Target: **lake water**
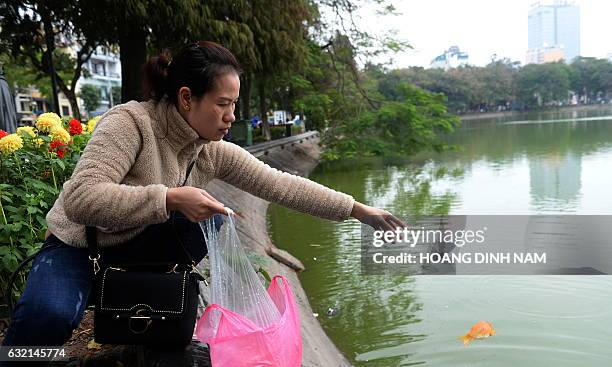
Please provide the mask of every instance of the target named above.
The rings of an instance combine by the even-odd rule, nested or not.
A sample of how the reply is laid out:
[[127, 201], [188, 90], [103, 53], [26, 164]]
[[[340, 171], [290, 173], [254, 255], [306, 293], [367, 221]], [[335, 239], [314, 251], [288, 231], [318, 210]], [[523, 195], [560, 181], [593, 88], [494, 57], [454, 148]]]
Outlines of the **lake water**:
[[[273, 205], [269, 211], [269, 229], [273, 242], [301, 259], [308, 269], [299, 276], [325, 332], [355, 366], [407, 366], [418, 365], [441, 366], [612, 366], [612, 276], [498, 276], [486, 275], [460, 276], [384, 276], [362, 275], [360, 264], [360, 225], [355, 220], [338, 223], [318, 219]], [[466, 121], [448, 140], [461, 148], [457, 151], [438, 154], [424, 154], [408, 159], [373, 159], [321, 165], [310, 175], [311, 179], [354, 196], [357, 200], [386, 209], [400, 216], [419, 214], [612, 214], [612, 108], [590, 111], [569, 111]], [[494, 337], [473, 342], [465, 348], [458, 339], [478, 320], [490, 321], [498, 332]]]

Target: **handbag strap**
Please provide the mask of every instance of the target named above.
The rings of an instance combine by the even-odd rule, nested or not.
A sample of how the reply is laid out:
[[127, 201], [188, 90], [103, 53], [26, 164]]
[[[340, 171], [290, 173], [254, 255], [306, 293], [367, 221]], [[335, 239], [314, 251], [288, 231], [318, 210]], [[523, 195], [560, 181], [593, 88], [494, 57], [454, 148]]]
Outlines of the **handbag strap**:
[[[101, 255], [98, 247], [97, 236], [97, 231], [96, 227], [92, 226], [86, 226], [85, 229], [89, 255], [89, 259], [93, 262], [94, 272], [95, 274], [100, 270], [99, 262]], [[175, 218], [173, 215], [172, 223], [172, 227], [177, 238], [177, 240], [183, 252], [188, 260], [188, 263], [193, 265], [194, 261], [192, 257], [185, 247], [180, 238], [176, 229], [174, 220]], [[185, 178], [183, 182], [179, 187], [184, 187], [196, 162], [194, 159], [190, 163], [187, 169]]]

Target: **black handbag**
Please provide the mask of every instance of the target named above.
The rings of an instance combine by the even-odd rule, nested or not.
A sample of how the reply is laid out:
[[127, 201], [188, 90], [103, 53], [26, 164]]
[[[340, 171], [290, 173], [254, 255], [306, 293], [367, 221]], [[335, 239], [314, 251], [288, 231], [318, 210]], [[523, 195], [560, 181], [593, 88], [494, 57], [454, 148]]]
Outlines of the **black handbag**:
[[[89, 251], [89, 259], [93, 262], [94, 272], [95, 311], [94, 316], [94, 338], [97, 343], [108, 344], [151, 345], [178, 346], [190, 344], [192, 338], [197, 314], [199, 287], [199, 281], [204, 279], [196, 270], [194, 261], [177, 235], [177, 241], [185, 255], [185, 262], [177, 264], [105, 264], [98, 250], [95, 227], [86, 227], [86, 232]], [[187, 178], [193, 165], [193, 161], [187, 172]]]

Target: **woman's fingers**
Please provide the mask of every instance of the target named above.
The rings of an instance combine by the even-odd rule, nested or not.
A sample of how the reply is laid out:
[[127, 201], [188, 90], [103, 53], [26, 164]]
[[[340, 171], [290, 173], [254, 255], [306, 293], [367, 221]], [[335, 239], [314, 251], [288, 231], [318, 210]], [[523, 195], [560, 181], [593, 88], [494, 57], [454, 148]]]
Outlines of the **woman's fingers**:
[[214, 214], [222, 214], [227, 215], [227, 212], [225, 206], [218, 202], [210, 201], [206, 203], [207, 209]]
[[227, 215], [227, 212], [225, 206], [211, 195], [204, 190], [201, 190], [201, 194], [207, 199], [205, 203], [206, 207], [214, 214], [222, 214]]
[[408, 227], [408, 225], [398, 218], [390, 214], [387, 220], [397, 227], [406, 228]]
[[[367, 207], [369, 210], [369, 215], [364, 218], [366, 223], [378, 230], [390, 231], [394, 231], [400, 228], [406, 228], [409, 226], [401, 220], [390, 213], [388, 211], [371, 207]], [[369, 217], [371, 219], [365, 219]]]
[[203, 195], [209, 199], [215, 202], [220, 204], [220, 202], [206, 191], [202, 189], [201, 191], [202, 195]]
[[383, 219], [381, 225], [382, 228], [379, 228], [387, 231], [394, 231], [396, 230], [396, 226], [395, 226], [384, 218]]

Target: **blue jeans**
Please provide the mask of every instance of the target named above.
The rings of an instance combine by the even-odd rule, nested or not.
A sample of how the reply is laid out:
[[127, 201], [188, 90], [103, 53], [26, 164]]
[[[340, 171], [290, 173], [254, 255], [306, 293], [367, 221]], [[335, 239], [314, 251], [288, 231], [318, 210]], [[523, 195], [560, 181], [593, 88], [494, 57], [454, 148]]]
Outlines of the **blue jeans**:
[[[52, 234], [44, 243], [43, 248], [33, 261], [24, 292], [16, 304], [11, 322], [3, 342], [4, 346], [61, 346], [70, 338], [73, 330], [77, 328], [84, 314], [93, 284], [93, 269], [88, 257], [88, 249], [72, 247], [64, 243]], [[177, 233], [191, 257], [198, 263], [208, 252], [199, 224], [191, 222], [179, 213], [174, 214], [167, 222], [147, 227], [145, 231], [127, 244], [116, 247], [101, 249], [101, 259], [104, 263], [131, 264], [152, 262], [159, 263], [174, 263], [185, 259], [185, 255], [176, 239]], [[222, 216], [215, 216], [215, 223], [218, 231], [223, 221]], [[172, 226], [173, 220], [176, 227], [176, 235]]]

